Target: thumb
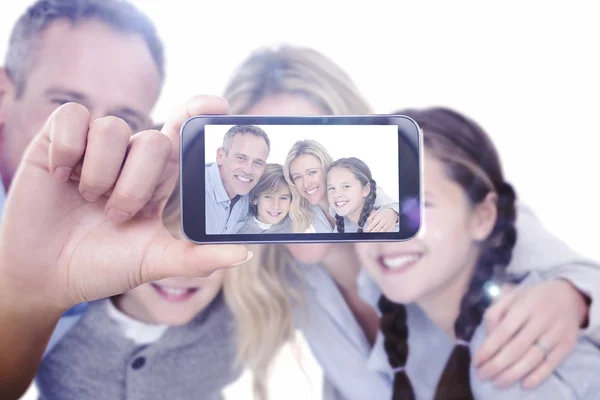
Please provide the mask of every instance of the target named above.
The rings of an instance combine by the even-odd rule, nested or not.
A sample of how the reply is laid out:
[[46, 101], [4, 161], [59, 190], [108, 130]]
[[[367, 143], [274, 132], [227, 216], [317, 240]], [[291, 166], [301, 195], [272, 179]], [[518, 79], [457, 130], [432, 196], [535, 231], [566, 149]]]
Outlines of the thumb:
[[227, 268], [241, 264], [252, 258], [253, 254], [243, 246], [237, 245], [197, 245], [185, 240], [178, 240], [167, 234], [154, 241], [147, 249], [141, 268], [141, 277], [144, 282], [154, 281], [171, 277], [190, 276], [207, 277], [218, 269]]

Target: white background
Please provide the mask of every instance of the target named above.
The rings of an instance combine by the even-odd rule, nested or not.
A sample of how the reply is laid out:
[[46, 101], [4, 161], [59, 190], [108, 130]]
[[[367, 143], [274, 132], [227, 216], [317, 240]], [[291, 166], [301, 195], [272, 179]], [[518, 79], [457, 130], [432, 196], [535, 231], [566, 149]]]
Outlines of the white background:
[[[402, 107], [440, 105], [451, 106], [476, 119], [490, 134], [499, 149], [508, 179], [514, 184], [521, 199], [532, 208], [548, 229], [584, 254], [600, 260], [597, 226], [600, 222], [599, 163], [597, 156], [600, 143], [600, 60], [598, 46], [600, 13], [596, 1], [505, 1], [501, 2], [459, 1], [387, 1], [351, 2], [339, 0], [268, 1], [264, 0], [245, 1], [137, 0], [138, 4], [154, 19], [167, 46], [167, 85], [155, 113], [156, 120], [164, 120], [172, 108], [196, 93], [221, 93], [236, 65], [255, 47], [280, 42], [311, 46], [331, 57], [346, 69], [377, 112], [390, 112]], [[310, 399], [303, 375], [289, 363], [289, 356], [283, 356], [273, 376], [274, 399]], [[0, 7], [0, 52], [4, 53], [10, 27], [29, 1], [2, 1]], [[318, 393], [318, 367], [310, 359], [306, 370], [315, 384], [312, 393]], [[240, 388], [238, 399], [248, 398]]]
[[[267, 133], [271, 146], [268, 162], [283, 165], [290, 149], [296, 141], [310, 139], [319, 142], [328, 152], [334, 160], [344, 157], [358, 157], [367, 164], [378, 187], [395, 200], [399, 199], [398, 186], [398, 128], [394, 125], [355, 125], [351, 126], [345, 125], [257, 125]], [[231, 125], [208, 125], [205, 129], [205, 162], [215, 162], [217, 149], [222, 145], [223, 137]]]

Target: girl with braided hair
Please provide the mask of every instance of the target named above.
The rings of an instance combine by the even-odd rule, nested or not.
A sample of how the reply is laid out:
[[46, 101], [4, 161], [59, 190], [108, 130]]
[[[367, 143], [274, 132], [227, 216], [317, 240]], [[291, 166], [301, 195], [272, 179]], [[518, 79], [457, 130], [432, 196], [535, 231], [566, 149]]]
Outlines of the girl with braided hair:
[[[588, 339], [580, 337], [573, 350], [546, 381], [529, 392], [517, 385], [502, 388], [480, 378], [471, 362], [471, 354], [478, 350], [486, 337], [486, 327], [483, 321], [484, 314], [491, 302], [490, 285], [511, 282], [529, 286], [542, 280], [534, 273], [517, 277], [506, 273], [517, 238], [515, 192], [504, 179], [498, 155], [490, 139], [478, 125], [453, 111], [441, 107], [417, 112], [410, 110], [400, 112], [415, 119], [424, 131], [425, 232], [406, 242], [361, 243], [355, 246], [365, 270], [383, 292], [378, 303], [381, 314], [379, 336], [374, 352], [390, 363], [383, 368], [393, 382], [393, 400], [428, 399], [440, 400], [499, 399], [596, 399], [600, 386], [597, 376], [600, 372], [600, 350]], [[535, 359], [540, 364], [546, 361], [549, 355], [542, 340], [522, 354], [523, 359]]]
[[[347, 232], [362, 232], [368, 228], [367, 220], [372, 211], [376, 209], [377, 189], [376, 183], [367, 164], [358, 158], [351, 157], [340, 159], [332, 163], [327, 171], [327, 194], [330, 205], [335, 213], [336, 225], [334, 232], [342, 233]], [[397, 223], [393, 231], [399, 231]]]

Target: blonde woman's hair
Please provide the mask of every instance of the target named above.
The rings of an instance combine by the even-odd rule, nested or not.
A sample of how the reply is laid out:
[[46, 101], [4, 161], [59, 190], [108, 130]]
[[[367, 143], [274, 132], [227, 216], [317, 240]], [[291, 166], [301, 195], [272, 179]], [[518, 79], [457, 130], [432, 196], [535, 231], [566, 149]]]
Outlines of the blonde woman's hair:
[[230, 114], [245, 114], [260, 101], [270, 95], [277, 94], [296, 94], [304, 96], [322, 108], [327, 114], [336, 115], [359, 115], [372, 113], [371, 108], [362, 96], [346, 72], [331, 60], [315, 50], [308, 48], [287, 45], [276, 48], [267, 47], [256, 50], [242, 62], [227, 85], [224, 94], [230, 105]]
[[302, 233], [307, 231], [312, 220], [313, 214], [310, 204], [299, 192], [291, 176], [290, 165], [294, 160], [303, 155], [311, 155], [317, 158], [320, 162], [323, 169], [322, 172], [324, 178], [329, 167], [333, 162], [332, 157], [322, 145], [313, 140], [302, 140], [296, 142], [289, 151], [283, 167], [284, 171], [284, 176], [287, 181], [292, 193], [292, 200], [289, 213], [292, 220], [293, 231]]
[[[226, 301], [235, 318], [237, 333], [237, 360], [252, 372], [253, 378], [253, 390], [256, 398], [263, 400], [267, 398], [266, 382], [271, 364], [285, 343], [293, 342], [295, 330], [294, 318], [299, 306], [303, 305], [303, 282], [296, 262], [283, 245], [247, 245], [255, 255], [250, 261], [240, 266], [226, 271], [223, 289]], [[316, 51], [306, 48], [290, 46], [284, 46], [277, 49], [265, 48], [253, 52], [238, 68], [226, 86], [224, 97], [229, 101], [229, 114], [244, 114], [269, 95], [280, 94], [300, 95], [321, 107], [326, 114], [349, 115], [372, 114], [371, 109], [347, 74], [331, 60]], [[180, 218], [178, 189], [166, 205], [164, 216], [165, 223], [178, 223]], [[319, 144], [306, 145], [307, 150], [320, 159], [325, 170], [333, 160]], [[292, 199], [301, 198], [293, 186]]]
[[[294, 339], [294, 319], [297, 309], [304, 306], [299, 287], [303, 285], [295, 262], [285, 247], [273, 245], [247, 245], [246, 247], [256, 255], [248, 262], [238, 267], [225, 270], [223, 286], [224, 298], [235, 319], [237, 348], [236, 355], [236, 363], [250, 371], [253, 378], [253, 391], [256, 399], [267, 400], [266, 383], [271, 363], [284, 344]], [[178, 187], [172, 194], [168, 201], [163, 214], [163, 223], [172, 230], [181, 229], [180, 196]]]

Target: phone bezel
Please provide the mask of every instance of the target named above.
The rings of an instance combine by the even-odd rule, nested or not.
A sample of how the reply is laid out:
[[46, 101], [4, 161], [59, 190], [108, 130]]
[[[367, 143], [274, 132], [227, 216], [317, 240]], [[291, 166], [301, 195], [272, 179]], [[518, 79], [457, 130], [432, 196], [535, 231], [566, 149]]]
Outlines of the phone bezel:
[[[421, 130], [416, 122], [407, 116], [399, 115], [335, 116], [290, 116], [203, 115], [190, 118], [181, 128], [180, 141], [180, 194], [181, 226], [183, 235], [191, 242], [198, 244], [291, 243], [323, 243], [385, 241], [402, 241], [409, 240], [418, 234], [423, 225], [423, 186], [422, 182], [423, 140]], [[412, 151], [411, 156], [416, 156], [415, 162], [410, 161], [408, 167], [418, 173], [417, 184], [403, 190], [401, 164], [399, 157], [398, 168], [400, 199], [410, 197], [418, 202], [417, 226], [410, 226], [406, 222], [409, 217], [405, 215], [400, 204], [400, 219], [399, 232], [355, 233], [299, 233], [277, 234], [216, 234], [206, 235], [205, 230], [205, 171], [195, 167], [205, 166], [205, 145], [204, 134], [206, 125], [240, 125], [394, 125], [398, 126], [398, 152]], [[193, 148], [195, 156], [193, 168], [185, 168], [187, 155]], [[409, 218], [414, 220], [414, 215]]]

